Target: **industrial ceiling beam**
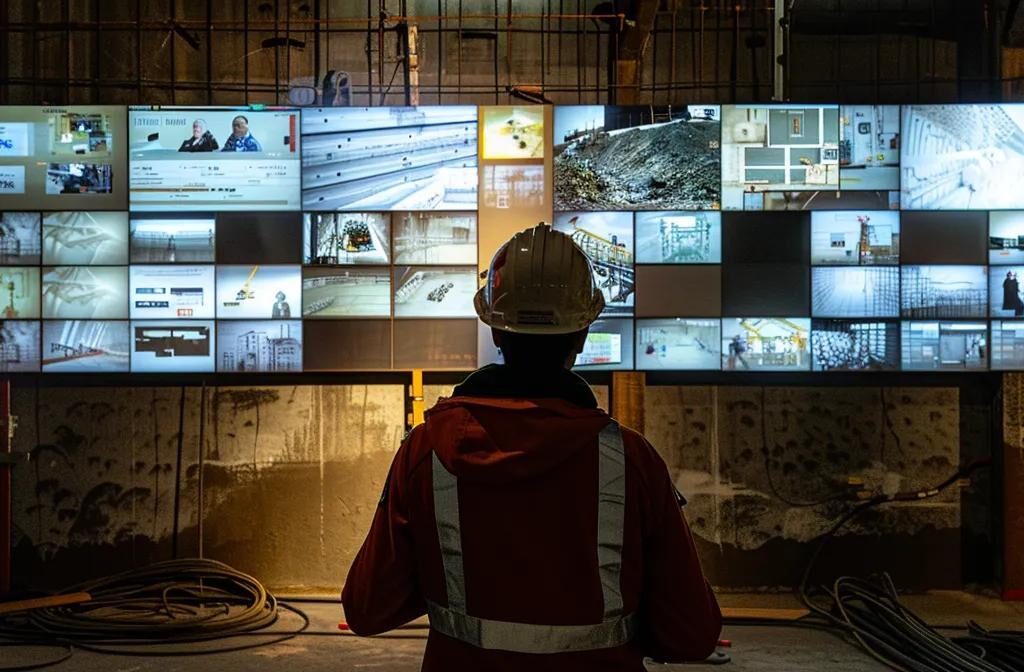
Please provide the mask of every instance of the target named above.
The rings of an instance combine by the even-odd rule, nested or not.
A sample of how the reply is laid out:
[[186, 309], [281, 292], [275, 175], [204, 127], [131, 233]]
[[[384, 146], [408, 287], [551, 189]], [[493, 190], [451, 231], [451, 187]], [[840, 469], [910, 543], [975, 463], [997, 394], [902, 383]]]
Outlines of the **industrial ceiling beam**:
[[655, 24], [660, 2], [656, 0], [636, 0], [619, 36], [616, 57], [615, 80], [611, 93], [613, 103], [626, 105], [639, 103], [640, 81], [642, 57], [648, 46]]

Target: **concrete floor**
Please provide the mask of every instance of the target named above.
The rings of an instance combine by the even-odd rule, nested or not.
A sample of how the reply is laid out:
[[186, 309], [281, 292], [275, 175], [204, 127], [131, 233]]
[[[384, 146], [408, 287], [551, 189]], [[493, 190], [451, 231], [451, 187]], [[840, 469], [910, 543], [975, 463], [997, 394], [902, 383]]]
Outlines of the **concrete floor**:
[[[153, 656], [114, 656], [77, 652], [71, 660], [51, 669], [59, 671], [102, 672], [151, 672], [201, 671], [232, 672], [236, 670], [277, 672], [282, 669], [341, 672], [380, 670], [384, 672], [415, 672], [419, 670], [425, 635], [424, 630], [403, 630], [389, 636], [365, 639], [339, 633], [335, 627], [341, 615], [339, 606], [331, 604], [301, 604], [311, 619], [310, 630], [324, 636], [303, 636], [277, 644], [244, 652], [170, 658]], [[827, 669], [831, 672], [870, 672], [889, 669], [827, 632], [787, 627], [726, 626], [723, 637], [733, 640], [732, 663], [726, 669], [742, 672], [807, 672]], [[1024, 628], [1024, 603], [1005, 603], [993, 598], [957, 592], [934, 592], [927, 595], [907, 596], [904, 602], [932, 623], [961, 624], [971, 617], [988, 627], [999, 629]], [[790, 595], [735, 595], [721, 595], [722, 605], [773, 608], [791, 608], [797, 605]], [[8, 648], [4, 654], [4, 665], [26, 664], [52, 657], [54, 650]], [[299, 618], [287, 614], [276, 629], [286, 631], [297, 626]], [[685, 666], [651, 665], [650, 671], [670, 672]], [[255, 642], [257, 637], [238, 638], [232, 644]]]

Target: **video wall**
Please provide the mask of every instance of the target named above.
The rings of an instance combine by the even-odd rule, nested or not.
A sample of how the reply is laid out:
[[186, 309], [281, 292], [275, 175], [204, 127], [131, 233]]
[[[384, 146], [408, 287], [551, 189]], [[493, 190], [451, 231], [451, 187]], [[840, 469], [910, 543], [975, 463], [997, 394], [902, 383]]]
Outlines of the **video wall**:
[[581, 370], [759, 371], [971, 371], [1024, 369], [1024, 192], [1017, 183], [1024, 168], [1024, 105], [837, 106], [752, 104], [651, 107], [513, 105], [296, 109], [265, 107], [0, 107], [0, 372], [246, 372], [464, 370], [501, 359], [471, 304], [497, 244], [542, 219], [573, 238], [593, 262], [607, 304], [576, 363]]

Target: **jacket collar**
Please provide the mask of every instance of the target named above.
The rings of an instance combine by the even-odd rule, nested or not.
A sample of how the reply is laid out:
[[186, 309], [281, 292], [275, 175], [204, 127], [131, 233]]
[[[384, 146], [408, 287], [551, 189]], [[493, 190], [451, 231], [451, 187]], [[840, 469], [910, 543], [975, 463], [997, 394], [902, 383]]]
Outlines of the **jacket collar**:
[[597, 400], [588, 383], [578, 375], [568, 370], [560, 370], [540, 373], [533, 371], [519, 369], [497, 364], [492, 364], [481, 368], [471, 374], [453, 390], [453, 396], [517, 398], [555, 398], [564, 400], [584, 408], [597, 408]]

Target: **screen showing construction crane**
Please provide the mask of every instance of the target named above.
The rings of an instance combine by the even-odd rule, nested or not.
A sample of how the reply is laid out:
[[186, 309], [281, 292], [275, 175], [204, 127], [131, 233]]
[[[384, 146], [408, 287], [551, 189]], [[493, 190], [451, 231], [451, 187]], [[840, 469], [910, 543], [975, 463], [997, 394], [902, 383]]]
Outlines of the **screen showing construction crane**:
[[41, 366], [40, 351], [40, 322], [32, 320], [5, 320], [0, 323], [0, 372], [38, 372]]
[[593, 266], [597, 283], [604, 295], [606, 305], [604, 315], [632, 315], [635, 299], [635, 282], [633, 228], [633, 214], [625, 212], [570, 212], [557, 214], [555, 218], [554, 229], [570, 236], [589, 258]]
[[762, 192], [785, 191], [826, 191], [839, 189], [839, 106], [754, 105], [728, 105], [723, 107], [722, 136], [722, 202], [725, 209], [765, 210]]
[[720, 208], [721, 196], [720, 106], [715, 105], [686, 105], [666, 107], [585, 106], [555, 106], [554, 118], [554, 210], [711, 210]]
[[811, 265], [894, 265], [899, 263], [900, 241], [900, 217], [898, 211], [813, 211], [811, 215]]
[[900, 275], [898, 267], [841, 267], [812, 267], [811, 297], [811, 314], [815, 317], [898, 317], [900, 306]]
[[902, 368], [906, 370], [936, 371], [943, 370], [983, 370], [987, 368], [987, 323], [980, 322], [903, 321], [901, 327]]
[[847, 105], [840, 108], [840, 134], [839, 149], [840, 171], [840, 189], [845, 190], [889, 190], [898, 191], [900, 187], [899, 164], [900, 130], [900, 108], [896, 105]]
[[813, 319], [812, 324], [812, 371], [880, 371], [899, 370], [900, 362], [899, 339], [899, 323], [895, 321]]
[[165, 321], [131, 321], [131, 333], [133, 338], [130, 362], [132, 372], [160, 373], [169, 372], [213, 372], [215, 368], [214, 334], [215, 328], [213, 321], [179, 321], [175, 320]]
[[213, 262], [215, 258], [216, 219], [214, 215], [189, 214], [185, 215], [161, 214], [142, 214], [132, 213], [130, 221], [130, 263], [184, 263]]
[[304, 218], [304, 242], [303, 261], [307, 264], [342, 265], [357, 264], [389, 264], [391, 217], [390, 213], [305, 213]]
[[315, 267], [303, 269], [302, 292], [302, 318], [378, 317], [389, 318], [391, 314], [391, 274], [389, 268], [344, 268]]
[[476, 317], [473, 306], [473, 298], [478, 286], [477, 282], [478, 278], [475, 267], [421, 267], [395, 266], [394, 271], [394, 317]]
[[179, 318], [211, 318], [215, 317], [214, 298], [214, 265], [146, 265], [130, 267], [130, 318], [135, 319], [154, 318], [158, 319]]
[[945, 105], [904, 106], [902, 113], [903, 142], [901, 151], [902, 209], [917, 210], [1011, 209], [1024, 207], [1024, 191], [1020, 187], [1019, 175], [1024, 174], [1024, 105], [1017, 104]]
[[303, 355], [302, 322], [298, 320], [263, 320], [257, 321], [226, 321], [217, 323], [216, 354], [216, 370], [224, 372], [297, 372], [302, 370]]
[[644, 319], [636, 321], [636, 369], [641, 370], [719, 370], [722, 366], [721, 337], [721, 324], [719, 319], [675, 319]]
[[806, 371], [810, 369], [810, 318], [739, 318], [722, 320], [722, 342], [723, 370], [730, 371]]
[[245, 107], [139, 107], [131, 108], [129, 116], [130, 157], [129, 161], [130, 209], [134, 211], [189, 210], [201, 211], [218, 210], [300, 210], [300, 168], [299, 111], [295, 109], [256, 109]]
[[989, 263], [993, 265], [1016, 264], [1024, 264], [1024, 212], [1019, 211], [989, 212]]
[[40, 318], [40, 269], [36, 267], [0, 267], [0, 301], [3, 305], [2, 314], [3, 319], [32, 318]]
[[477, 260], [477, 213], [444, 213], [418, 212], [414, 213], [396, 213], [394, 223], [394, 252], [396, 264], [475, 264]]
[[42, 268], [42, 317], [56, 319], [128, 319], [128, 266], [50, 266]]
[[98, 320], [49, 320], [42, 323], [42, 372], [49, 373], [126, 373], [130, 370], [131, 341], [128, 321]]
[[297, 266], [216, 266], [216, 317], [228, 319], [287, 319], [300, 316], [301, 296], [301, 267]]
[[721, 264], [721, 212], [654, 211], [650, 212], [636, 212], [635, 217], [635, 227], [637, 255], [637, 263], [670, 264]]
[[309, 210], [477, 210], [477, 159], [478, 127], [476, 106], [426, 106], [422, 107], [325, 108], [304, 110], [301, 123], [303, 141], [302, 198], [303, 208]]
[[633, 321], [628, 319], [599, 319], [591, 325], [583, 350], [577, 357], [574, 367], [585, 370], [626, 370], [634, 368], [634, 330]]
[[61, 210], [78, 208], [124, 210], [127, 182], [123, 171], [126, 161], [125, 123], [127, 112], [123, 106], [82, 106], [56, 107], [2, 106], [0, 110], [0, 210], [33, 209]]
[[39, 265], [41, 258], [41, 226], [42, 214], [37, 212], [0, 212], [0, 264], [7, 265]]
[[544, 105], [533, 106], [485, 106], [480, 108], [481, 119], [483, 128], [482, 137], [482, 158], [487, 160], [498, 159], [544, 159]]
[[991, 324], [991, 368], [995, 370], [1019, 370], [1024, 369], [1024, 320], [994, 320]]
[[988, 292], [985, 266], [943, 265], [926, 266], [901, 266], [901, 317], [917, 319], [938, 318], [985, 318], [988, 312]]
[[124, 212], [57, 212], [44, 214], [42, 223], [43, 243], [43, 263], [58, 265], [101, 265], [124, 264], [128, 263], [128, 215]]

